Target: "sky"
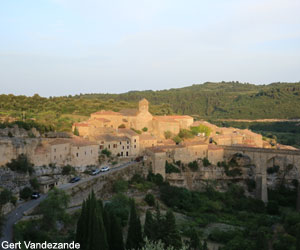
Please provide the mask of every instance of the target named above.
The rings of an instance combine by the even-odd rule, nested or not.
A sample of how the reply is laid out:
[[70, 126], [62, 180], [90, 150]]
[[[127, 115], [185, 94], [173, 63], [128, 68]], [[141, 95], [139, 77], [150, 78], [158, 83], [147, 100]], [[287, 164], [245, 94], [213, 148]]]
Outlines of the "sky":
[[300, 0], [136, 0], [0, 0], [0, 94], [55, 96], [72, 95], [82, 93], [119, 93], [135, 90], [153, 90], [177, 88], [210, 81], [237, 81], [258, 84], [268, 84], [274, 82], [300, 82]]

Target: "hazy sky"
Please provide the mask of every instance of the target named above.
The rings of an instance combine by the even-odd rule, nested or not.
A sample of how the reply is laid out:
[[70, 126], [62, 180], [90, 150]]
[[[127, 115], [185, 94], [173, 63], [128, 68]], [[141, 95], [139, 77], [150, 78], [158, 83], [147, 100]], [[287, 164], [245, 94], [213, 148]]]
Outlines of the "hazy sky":
[[300, 80], [300, 0], [136, 0], [0, 0], [0, 92], [31, 95], [37, 93], [43, 96], [107, 92], [117, 93], [134, 90], [175, 88], [208, 81], [223, 81], [235, 80], [260, 84], [282, 81], [294, 82]]

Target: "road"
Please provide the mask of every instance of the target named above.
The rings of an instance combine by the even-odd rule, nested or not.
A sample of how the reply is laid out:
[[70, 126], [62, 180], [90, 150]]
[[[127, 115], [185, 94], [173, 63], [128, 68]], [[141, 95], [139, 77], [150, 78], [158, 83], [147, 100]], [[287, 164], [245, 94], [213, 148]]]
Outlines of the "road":
[[[15, 209], [5, 216], [5, 222], [2, 233], [2, 237], [0, 239], [0, 250], [2, 250], [1, 243], [4, 241], [13, 242], [13, 227], [23, 216], [25, 212], [32, 209], [40, 204], [47, 196], [47, 194], [42, 194], [40, 198], [35, 200], [31, 200], [20, 205], [15, 208]], [[100, 173], [100, 174], [86, 178], [83, 179], [76, 183], [70, 183], [64, 184], [58, 187], [60, 189], [66, 190], [79, 184], [85, 182], [87, 182], [93, 179], [98, 178], [103, 175], [107, 175], [124, 168], [129, 166], [130, 165], [136, 161], [130, 161], [132, 162], [127, 162], [121, 165], [111, 169], [110, 171]]]

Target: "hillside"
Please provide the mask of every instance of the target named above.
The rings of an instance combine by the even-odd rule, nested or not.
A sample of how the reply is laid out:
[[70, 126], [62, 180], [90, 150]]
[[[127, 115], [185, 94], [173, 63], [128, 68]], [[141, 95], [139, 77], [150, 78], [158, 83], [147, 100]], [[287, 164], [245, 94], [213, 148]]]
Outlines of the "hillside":
[[231, 118], [248, 119], [271, 118], [296, 118], [300, 117], [300, 83], [275, 83], [267, 85], [262, 85], [244, 84], [236, 82], [206, 83], [183, 88], [157, 91], [133, 91], [118, 95], [96, 94], [83, 95], [82, 98], [92, 99], [96, 98], [105, 99], [114, 99], [120, 101], [136, 102], [143, 97], [147, 98], [151, 104], [160, 104], [164, 103], [169, 105], [175, 113], [182, 114], [196, 115], [205, 118]]
[[136, 107], [139, 100], [144, 97], [150, 101], [150, 111], [154, 114], [159, 115], [175, 113], [182, 114], [187, 114], [206, 119], [236, 118], [240, 119], [285, 118], [300, 118], [300, 82], [296, 83], [275, 83], [267, 85], [262, 85], [244, 84], [237, 82], [222, 82], [220, 83], [207, 83], [194, 85], [187, 87], [175, 89], [156, 91], [132, 91], [122, 94], [88, 94], [72, 96], [56, 97], [45, 98], [35, 95], [32, 97], [8, 95], [0, 95], [0, 116], [4, 119], [7, 117], [13, 117], [17, 119], [34, 119], [38, 122], [52, 126], [58, 130], [68, 131], [74, 121], [86, 120], [90, 113], [102, 109], [110, 109], [117, 111], [123, 108], [131, 108]]

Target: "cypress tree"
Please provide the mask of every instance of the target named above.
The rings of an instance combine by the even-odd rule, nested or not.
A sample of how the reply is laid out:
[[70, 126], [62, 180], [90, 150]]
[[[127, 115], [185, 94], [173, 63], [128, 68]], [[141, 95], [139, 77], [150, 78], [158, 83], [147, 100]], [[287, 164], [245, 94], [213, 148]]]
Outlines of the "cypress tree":
[[208, 250], [207, 241], [205, 240], [202, 247], [203, 250]]
[[134, 199], [132, 199], [130, 204], [131, 208], [130, 215], [128, 233], [126, 245], [126, 248], [129, 249], [139, 249], [143, 244], [142, 231], [140, 219], [138, 215], [137, 214], [136, 207]]
[[153, 218], [152, 214], [150, 210], [147, 210], [146, 215], [144, 227], [144, 237], [145, 237], [149, 238], [147, 239], [152, 241], [156, 240], [156, 236], [155, 231], [158, 229], [155, 226], [155, 222]]
[[[77, 223], [76, 238], [76, 242], [80, 244], [81, 246], [85, 245], [83, 243], [84, 238], [85, 238], [84, 234], [85, 230], [85, 223], [84, 223], [86, 219], [85, 217], [86, 213], [86, 201], [84, 201], [82, 205], [82, 208], [80, 216]], [[84, 249], [82, 246], [81, 249]]]
[[111, 235], [109, 244], [110, 248], [108, 249], [113, 250], [124, 250], [123, 234], [121, 224], [120, 222], [115, 215], [116, 214], [111, 213], [110, 215], [111, 229], [110, 235]]
[[80, 245], [81, 249], [86, 250], [109, 250], [106, 236], [106, 232], [103, 221], [103, 217], [100, 208], [93, 191], [89, 196], [85, 202], [83, 202], [81, 214], [78, 221], [77, 226], [76, 235], [76, 239]]
[[166, 214], [166, 217], [164, 225], [164, 236], [162, 240], [166, 245], [167, 246], [173, 246], [176, 248], [180, 248], [182, 245], [181, 238], [179, 233], [176, 227], [176, 224], [175, 217], [172, 211], [170, 210], [168, 210]]
[[107, 209], [103, 209], [103, 220], [107, 236], [107, 241], [110, 246], [111, 240], [111, 222], [109, 212], [108, 213]]
[[[296, 239], [297, 237], [296, 246], [296, 250], [300, 250], [300, 222], [297, 226], [296, 231], [297, 229], [296, 234]], [[298, 184], [299, 186], [300, 184], [300, 183]]]
[[199, 236], [196, 230], [194, 229], [193, 229], [191, 234], [190, 241], [190, 245], [191, 249], [197, 250], [201, 250], [202, 248], [201, 242], [200, 241]]
[[157, 240], [162, 240], [164, 237], [164, 233], [165, 235], [163, 224], [164, 226], [164, 222], [160, 212], [159, 204], [157, 202], [156, 207], [156, 211], [155, 215], [154, 224], [155, 230], [153, 231], [154, 239], [154, 240], [159, 241]]

